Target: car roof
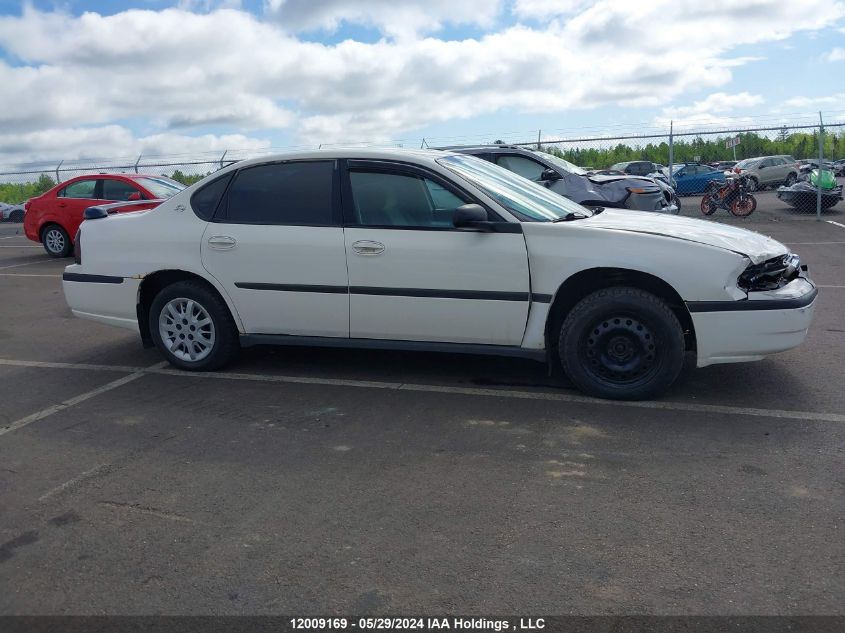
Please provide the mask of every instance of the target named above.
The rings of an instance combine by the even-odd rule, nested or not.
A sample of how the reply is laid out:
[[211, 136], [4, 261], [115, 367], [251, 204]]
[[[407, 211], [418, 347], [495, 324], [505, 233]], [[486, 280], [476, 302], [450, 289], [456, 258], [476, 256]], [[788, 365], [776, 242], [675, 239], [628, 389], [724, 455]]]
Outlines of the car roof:
[[125, 173], [90, 173], [88, 174], [84, 174], [70, 178], [58, 184], [67, 184], [67, 183], [78, 179], [107, 178], [123, 178], [133, 180], [147, 178], [154, 178], [158, 179], [163, 178], [170, 178], [159, 174]]

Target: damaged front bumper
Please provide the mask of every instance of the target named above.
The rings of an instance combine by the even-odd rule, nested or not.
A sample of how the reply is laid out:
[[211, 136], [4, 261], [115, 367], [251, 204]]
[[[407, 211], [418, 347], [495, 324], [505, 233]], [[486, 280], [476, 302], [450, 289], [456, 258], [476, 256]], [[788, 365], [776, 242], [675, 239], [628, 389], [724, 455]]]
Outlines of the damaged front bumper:
[[702, 367], [713, 364], [759, 360], [770, 354], [781, 352], [798, 346], [804, 341], [813, 317], [818, 290], [813, 282], [803, 274], [778, 289], [748, 292], [746, 299], [737, 301], [687, 302], [695, 330], [697, 353], [697, 366]]

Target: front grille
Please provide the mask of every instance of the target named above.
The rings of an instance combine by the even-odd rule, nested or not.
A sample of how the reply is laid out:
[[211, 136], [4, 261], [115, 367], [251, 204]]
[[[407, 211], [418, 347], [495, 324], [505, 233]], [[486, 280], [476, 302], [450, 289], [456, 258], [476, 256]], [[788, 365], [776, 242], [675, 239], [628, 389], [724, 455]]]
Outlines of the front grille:
[[748, 266], [738, 279], [738, 286], [747, 291], [756, 291], [775, 290], [785, 285], [799, 276], [802, 269], [798, 255], [792, 254], [783, 255], [761, 263]]

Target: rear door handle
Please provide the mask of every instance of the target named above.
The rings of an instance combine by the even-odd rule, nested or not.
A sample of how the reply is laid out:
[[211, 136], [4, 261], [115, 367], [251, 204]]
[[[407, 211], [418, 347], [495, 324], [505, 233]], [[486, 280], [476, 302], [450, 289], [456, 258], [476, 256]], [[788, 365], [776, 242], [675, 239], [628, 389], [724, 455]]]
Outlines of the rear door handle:
[[217, 235], [209, 237], [208, 242], [210, 248], [217, 250], [230, 250], [236, 247], [237, 242], [234, 237]]
[[353, 251], [357, 254], [365, 256], [379, 255], [384, 252], [385, 248], [384, 244], [380, 242], [367, 240], [361, 240], [353, 243], [352, 245]]

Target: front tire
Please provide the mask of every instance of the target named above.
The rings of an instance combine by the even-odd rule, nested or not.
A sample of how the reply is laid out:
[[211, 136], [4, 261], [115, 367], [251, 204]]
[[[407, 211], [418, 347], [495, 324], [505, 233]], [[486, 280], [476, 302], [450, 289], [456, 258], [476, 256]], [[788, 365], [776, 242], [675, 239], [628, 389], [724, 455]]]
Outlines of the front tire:
[[730, 205], [730, 212], [737, 217], [747, 217], [757, 208], [757, 202], [754, 196], [749, 194], [745, 196], [744, 201], [737, 197]]
[[558, 341], [558, 353], [564, 372], [579, 389], [588, 394], [601, 398], [625, 400], [637, 400], [649, 398], [666, 390], [677, 378], [683, 366], [685, 348], [683, 331], [676, 316], [663, 300], [644, 290], [628, 287], [612, 287], [599, 290], [581, 300], [569, 313], [561, 326]]
[[178, 368], [191, 371], [206, 371], [218, 369], [230, 362], [237, 352], [239, 345], [237, 329], [227, 306], [220, 296], [204, 284], [196, 281], [181, 281], [166, 287], [153, 300], [149, 314], [149, 329], [155, 344], [168, 361]]
[[57, 258], [61, 258], [69, 256], [72, 250], [72, 243], [66, 231], [60, 225], [52, 224], [45, 227], [41, 233], [41, 241], [44, 248], [49, 256]]

